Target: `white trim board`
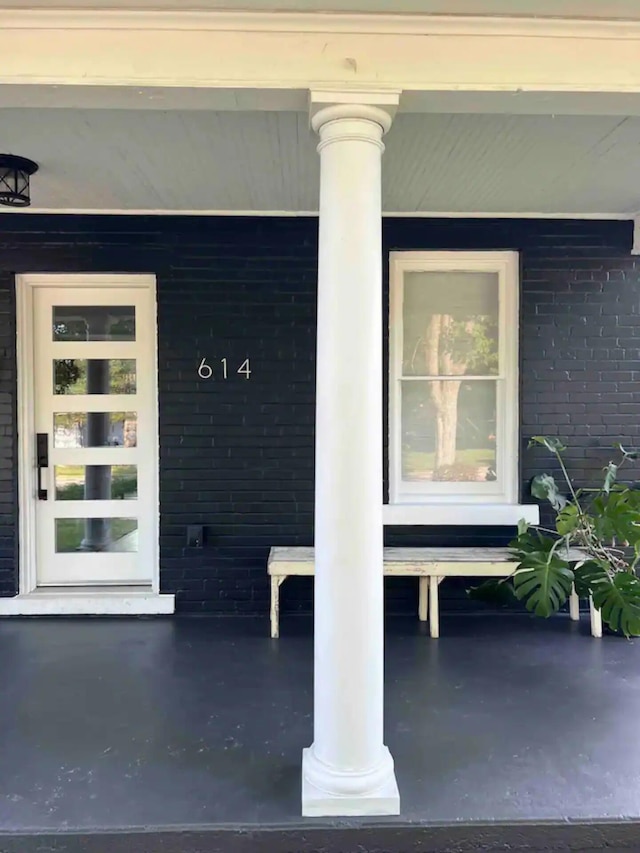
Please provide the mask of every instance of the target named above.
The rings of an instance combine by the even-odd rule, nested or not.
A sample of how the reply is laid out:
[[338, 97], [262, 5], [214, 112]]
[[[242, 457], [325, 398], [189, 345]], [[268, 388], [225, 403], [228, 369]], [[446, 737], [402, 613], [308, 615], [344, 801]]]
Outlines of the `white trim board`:
[[[0, 108], [18, 108], [106, 110], [113, 109], [154, 111], [273, 112], [294, 112], [308, 114], [309, 90], [305, 88], [234, 88], [186, 87], [73, 85], [63, 86], [34, 84], [26, 86], [15, 83], [0, 86]], [[397, 113], [510, 115], [613, 116], [628, 117], [640, 115], [640, 101], [635, 93], [552, 93], [545, 91], [508, 91], [472, 92], [451, 89], [442, 91], [411, 90], [402, 93]], [[365, 94], [354, 88], [348, 90], [360, 99]]]
[[153, 592], [151, 588], [131, 589], [94, 589], [86, 587], [60, 590], [43, 589], [27, 594], [20, 594], [11, 598], [0, 598], [0, 616], [43, 616], [66, 615], [91, 616], [111, 616], [156, 615], [173, 614], [175, 610], [175, 596], [171, 594], [160, 594]]
[[[47, 208], [30, 207], [18, 211], [0, 210], [0, 215], [94, 215], [117, 216], [156, 216], [239, 217], [307, 217], [311, 218], [320, 216], [318, 211], [264, 210], [232, 210], [211, 209], [205, 210], [153, 209]], [[635, 218], [635, 214], [624, 212], [620, 213], [532, 212], [485, 212], [471, 211], [467, 212], [433, 211], [383, 211], [382, 218], [391, 218], [494, 219], [539, 219], [562, 220], [631, 221]]]
[[631, 250], [631, 254], [636, 255], [640, 255], [640, 214], [636, 214], [633, 218], [634, 229], [633, 232], [633, 245]]
[[0, 9], [0, 28], [7, 30], [33, 29], [84, 30], [210, 31], [217, 32], [280, 33], [355, 33], [405, 35], [511, 36], [529, 38], [550, 38], [603, 40], [618, 39], [634, 41], [640, 37], [640, 21], [632, 20], [547, 17], [384, 13], [264, 11], [128, 9], [46, 9]]
[[466, 16], [204, 12], [37, 10], [0, 10], [0, 30], [8, 33], [3, 45], [0, 84], [35, 84], [158, 87], [310, 89], [440, 91], [507, 92], [640, 93], [639, 21], [471, 17]]
[[389, 504], [383, 506], [383, 522], [385, 526], [435, 526], [439, 525], [472, 527], [477, 526], [516, 526], [521, 519], [531, 524], [539, 524], [540, 517], [538, 505], [504, 504], [452, 504], [424, 503], [422, 504]]

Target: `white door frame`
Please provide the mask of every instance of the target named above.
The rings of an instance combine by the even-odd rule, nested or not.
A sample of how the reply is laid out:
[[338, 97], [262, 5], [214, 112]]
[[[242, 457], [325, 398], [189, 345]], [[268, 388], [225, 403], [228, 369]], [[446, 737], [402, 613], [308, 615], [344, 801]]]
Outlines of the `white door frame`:
[[[169, 613], [174, 611], [174, 595], [160, 594], [159, 553], [159, 501], [155, 521], [155, 527], [152, 581], [150, 587], [115, 588], [104, 591], [72, 588], [68, 592], [54, 591], [37, 587], [35, 490], [36, 486], [34, 427], [35, 420], [34, 293], [37, 287], [73, 286], [89, 288], [120, 287], [146, 287], [152, 292], [153, 318], [157, 318], [156, 276], [148, 274], [66, 274], [20, 274], [16, 276], [17, 391], [18, 461], [19, 552], [18, 595], [14, 598], [0, 599], [0, 615], [75, 613], [99, 614], [136, 613]], [[153, 432], [149, 437], [159, 448], [157, 376], [157, 322], [152, 328], [155, 401]], [[159, 456], [154, 471], [154, 492], [159, 496]]]

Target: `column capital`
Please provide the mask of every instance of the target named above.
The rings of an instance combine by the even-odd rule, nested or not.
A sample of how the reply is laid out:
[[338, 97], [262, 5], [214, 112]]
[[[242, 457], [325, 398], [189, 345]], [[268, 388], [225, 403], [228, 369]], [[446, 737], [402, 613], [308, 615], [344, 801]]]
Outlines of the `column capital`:
[[329, 122], [344, 120], [360, 120], [380, 125], [382, 135], [389, 130], [398, 107], [400, 92], [396, 91], [368, 92], [320, 90], [311, 90], [309, 94], [309, 105], [311, 124], [315, 132], [320, 132], [322, 127]]

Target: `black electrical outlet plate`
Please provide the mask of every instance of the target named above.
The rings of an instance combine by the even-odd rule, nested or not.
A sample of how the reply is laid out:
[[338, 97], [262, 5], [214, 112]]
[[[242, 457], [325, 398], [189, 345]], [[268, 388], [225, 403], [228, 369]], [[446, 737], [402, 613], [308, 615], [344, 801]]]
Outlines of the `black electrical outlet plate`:
[[187, 525], [187, 548], [203, 548], [203, 536], [204, 534], [202, 525]]

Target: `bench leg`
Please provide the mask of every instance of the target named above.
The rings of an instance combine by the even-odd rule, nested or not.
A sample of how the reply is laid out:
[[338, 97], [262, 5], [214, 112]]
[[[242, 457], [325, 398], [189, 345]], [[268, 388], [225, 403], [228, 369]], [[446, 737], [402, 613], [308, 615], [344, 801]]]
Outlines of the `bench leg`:
[[579, 621], [579, 598], [574, 586], [573, 585], [569, 600], [570, 617], [572, 621]]
[[271, 633], [271, 638], [275, 639], [279, 637], [279, 609], [280, 585], [284, 579], [283, 577], [272, 575], [271, 578], [271, 600], [270, 611]]
[[440, 578], [436, 576], [431, 576], [429, 580], [430, 585], [429, 610], [430, 634], [432, 638], [439, 638], [439, 600], [438, 591]]
[[591, 632], [593, 637], [598, 638], [602, 638], [602, 618], [601, 611], [596, 608], [591, 597], [589, 600], [590, 610]]
[[429, 576], [419, 577], [419, 605], [418, 609], [419, 621], [426, 622], [428, 618], [429, 590]]

